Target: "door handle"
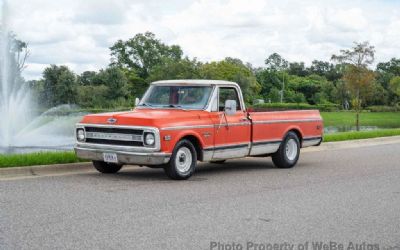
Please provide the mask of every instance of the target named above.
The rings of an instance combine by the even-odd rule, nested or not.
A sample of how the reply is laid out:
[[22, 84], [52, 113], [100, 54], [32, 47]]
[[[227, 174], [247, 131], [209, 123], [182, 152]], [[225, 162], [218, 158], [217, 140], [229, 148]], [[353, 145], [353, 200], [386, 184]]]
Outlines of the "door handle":
[[241, 122], [248, 121], [248, 119], [246, 118], [241, 118], [240, 120]]

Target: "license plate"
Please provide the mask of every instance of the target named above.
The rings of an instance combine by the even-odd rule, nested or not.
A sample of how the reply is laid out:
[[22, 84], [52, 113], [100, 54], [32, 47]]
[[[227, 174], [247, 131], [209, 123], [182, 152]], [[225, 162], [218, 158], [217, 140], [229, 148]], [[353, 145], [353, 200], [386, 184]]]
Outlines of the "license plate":
[[117, 154], [115, 153], [103, 153], [103, 158], [105, 162], [114, 163], [118, 163], [118, 161]]

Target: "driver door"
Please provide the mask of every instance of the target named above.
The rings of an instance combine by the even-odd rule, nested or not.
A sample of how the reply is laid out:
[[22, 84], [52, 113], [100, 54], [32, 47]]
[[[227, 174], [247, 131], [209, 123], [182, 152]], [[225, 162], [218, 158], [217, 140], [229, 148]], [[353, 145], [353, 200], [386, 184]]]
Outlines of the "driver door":
[[[233, 87], [219, 87], [218, 92], [218, 111], [212, 113], [212, 118], [214, 125], [214, 150], [213, 159], [222, 159], [237, 158], [247, 156], [249, 152], [251, 127], [251, 123], [247, 118], [247, 114], [241, 104], [237, 88]], [[225, 113], [225, 104], [227, 100], [234, 100], [236, 103], [236, 112], [229, 115]]]

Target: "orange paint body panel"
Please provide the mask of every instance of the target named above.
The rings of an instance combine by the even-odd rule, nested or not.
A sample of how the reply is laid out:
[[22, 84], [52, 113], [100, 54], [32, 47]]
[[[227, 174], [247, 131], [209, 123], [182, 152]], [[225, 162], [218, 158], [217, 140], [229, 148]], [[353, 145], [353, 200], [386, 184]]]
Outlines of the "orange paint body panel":
[[322, 119], [318, 110], [301, 110], [297, 111], [285, 111], [263, 112], [249, 112], [253, 122], [253, 141], [274, 140], [282, 140], [289, 130], [293, 130], [298, 132], [301, 138], [305, 138], [322, 137], [323, 127]]
[[[75, 149], [79, 157], [96, 161], [109, 161], [120, 164], [157, 165], [162, 166], [173, 163], [185, 165], [185, 159], [191, 159], [192, 155], [180, 157], [176, 157], [180, 142], [192, 144], [192, 150], [199, 161], [214, 161], [251, 156], [276, 156], [286, 150], [286, 157], [290, 161], [291, 166], [297, 162], [300, 147], [317, 146], [322, 142], [323, 128], [323, 122], [318, 110], [275, 111], [271, 112], [247, 112], [239, 85], [232, 82], [205, 80], [175, 80], [152, 83], [138, 107], [131, 111], [86, 115], [78, 125], [76, 131], [77, 141]], [[181, 151], [181, 155], [186, 153]]]
[[[323, 123], [318, 110], [289, 111], [257, 112], [248, 112], [238, 111], [237, 115], [229, 116], [224, 116], [223, 112], [214, 112], [172, 109], [167, 110], [147, 109], [136, 109], [131, 111], [110, 113], [96, 114], [85, 116], [81, 122], [83, 124], [102, 124], [107, 125], [110, 118], [114, 118], [118, 121], [112, 125], [131, 126], [146, 126], [155, 127], [160, 130], [160, 138], [167, 136], [171, 137], [170, 141], [161, 140], [161, 151], [171, 153], [176, 143], [182, 138], [186, 136], [193, 136], [197, 138], [203, 148], [253, 142], [282, 140], [289, 130], [293, 130], [297, 131], [301, 138], [316, 137], [322, 137]], [[237, 125], [237, 123], [243, 122], [249, 116], [247, 124]], [[230, 124], [235, 124], [235, 126], [230, 126]]]

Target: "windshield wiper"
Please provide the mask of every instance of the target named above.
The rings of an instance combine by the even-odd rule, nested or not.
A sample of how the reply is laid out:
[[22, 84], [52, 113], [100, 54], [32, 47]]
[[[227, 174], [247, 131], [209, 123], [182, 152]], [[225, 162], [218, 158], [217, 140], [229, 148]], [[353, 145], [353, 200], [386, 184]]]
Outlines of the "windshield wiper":
[[138, 106], [149, 106], [149, 107], [153, 106], [153, 105], [145, 103], [143, 103]]
[[185, 110], [187, 110], [180, 105], [170, 104], [168, 105], [163, 106], [165, 107], [176, 108]]

